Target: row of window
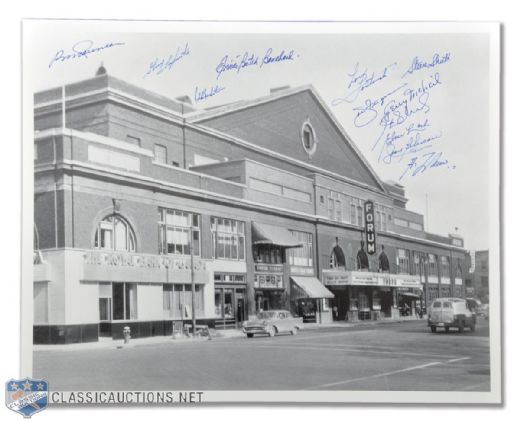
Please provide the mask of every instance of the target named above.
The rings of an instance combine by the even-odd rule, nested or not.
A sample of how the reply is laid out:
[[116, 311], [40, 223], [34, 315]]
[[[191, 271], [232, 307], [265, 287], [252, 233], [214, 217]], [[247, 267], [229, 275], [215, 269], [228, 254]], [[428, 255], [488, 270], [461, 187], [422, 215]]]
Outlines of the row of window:
[[[158, 218], [159, 242], [159, 253], [188, 256], [192, 253], [196, 256], [200, 256], [201, 223], [200, 215], [183, 211], [164, 208], [159, 208]], [[211, 217], [210, 224], [212, 240], [212, 257], [218, 259], [245, 260], [245, 222], [219, 217]], [[101, 249], [124, 251], [136, 251], [135, 235], [127, 222], [116, 214], [107, 217], [99, 223], [95, 235], [95, 247]], [[421, 265], [425, 264], [429, 275], [437, 277], [439, 265], [441, 277], [450, 277], [450, 261], [448, 256], [441, 255], [438, 260], [436, 255], [423, 253], [399, 248], [396, 254], [397, 273], [418, 275], [423, 272]], [[287, 258], [290, 265], [313, 267], [313, 237], [311, 233], [290, 230], [292, 235], [303, 247], [287, 249]], [[255, 263], [278, 264], [283, 264], [283, 254], [281, 248], [273, 245], [258, 245], [253, 249]], [[338, 267], [346, 265], [343, 252], [338, 260], [336, 251], [331, 259], [331, 267]]]
[[[99, 315], [100, 321], [125, 320], [134, 320], [138, 319], [137, 283], [99, 283]], [[166, 318], [190, 318], [192, 306], [192, 286], [189, 284], [165, 284], [163, 287], [163, 313]], [[202, 312], [204, 308], [203, 295], [203, 288], [199, 285], [195, 285], [195, 312]]]
[[[347, 195], [343, 195], [338, 192], [330, 191], [330, 193], [327, 204], [328, 216], [329, 219], [336, 221], [344, 222], [361, 227], [365, 225], [364, 218], [364, 205], [365, 201], [361, 199]], [[379, 204], [375, 204], [375, 223], [377, 231], [387, 231], [389, 223], [391, 220], [391, 213], [389, 208]]]
[[[421, 274], [426, 271], [420, 266], [426, 264], [426, 268], [429, 276], [438, 277], [439, 273], [441, 277], [450, 278], [450, 257], [442, 255], [438, 257], [434, 254], [424, 254], [421, 252], [411, 251], [404, 249], [397, 249], [396, 259], [399, 273], [416, 275]], [[461, 277], [461, 270], [458, 266], [456, 277]]]

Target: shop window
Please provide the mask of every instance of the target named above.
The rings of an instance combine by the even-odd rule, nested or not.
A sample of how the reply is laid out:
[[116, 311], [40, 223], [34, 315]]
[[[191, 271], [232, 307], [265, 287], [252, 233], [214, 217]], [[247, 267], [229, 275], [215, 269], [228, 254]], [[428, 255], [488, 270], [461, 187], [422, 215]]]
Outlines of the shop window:
[[112, 316], [114, 320], [133, 320], [137, 319], [137, 283], [112, 283], [112, 300], [113, 312]]
[[118, 215], [111, 215], [100, 221], [96, 230], [94, 243], [96, 248], [110, 250], [135, 252], [136, 248], [136, 242], [134, 233], [128, 222]]
[[99, 321], [110, 321], [112, 318], [112, 287], [110, 283], [99, 283]]
[[298, 248], [291, 248], [286, 250], [289, 262], [290, 265], [312, 267], [313, 265], [313, 237], [311, 233], [304, 232], [298, 231], [290, 230], [290, 232], [295, 239], [303, 244], [303, 246]]
[[[191, 317], [192, 303], [192, 286], [189, 284], [163, 284], [163, 311], [166, 318], [182, 319]], [[204, 311], [203, 292], [203, 287], [199, 285], [195, 285], [195, 314], [197, 315]]]
[[240, 221], [233, 220], [225, 218], [211, 217], [212, 249], [213, 257], [218, 259], [245, 260], [245, 223]]
[[48, 298], [48, 283], [34, 283], [33, 294], [33, 321], [37, 324], [48, 323], [48, 309], [49, 305]]
[[159, 253], [164, 254], [175, 254], [188, 256], [192, 253], [191, 249], [193, 246], [193, 255], [200, 256], [200, 215], [177, 210], [161, 208], [159, 210]]

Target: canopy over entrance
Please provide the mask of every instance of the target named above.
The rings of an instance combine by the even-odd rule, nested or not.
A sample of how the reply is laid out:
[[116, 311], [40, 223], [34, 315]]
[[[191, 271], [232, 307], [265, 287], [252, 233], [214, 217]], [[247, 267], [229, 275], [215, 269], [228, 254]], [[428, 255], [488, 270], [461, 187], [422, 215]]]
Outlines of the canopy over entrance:
[[271, 225], [253, 222], [252, 227], [252, 236], [254, 245], [275, 245], [287, 248], [301, 247], [303, 244], [293, 237], [287, 229], [281, 227], [271, 226]]
[[334, 294], [325, 287], [317, 278], [313, 277], [301, 277], [291, 276], [291, 280], [292, 280], [295, 287], [295, 293], [293, 296], [297, 298], [304, 298], [315, 299], [328, 298], [326, 299], [334, 298]]

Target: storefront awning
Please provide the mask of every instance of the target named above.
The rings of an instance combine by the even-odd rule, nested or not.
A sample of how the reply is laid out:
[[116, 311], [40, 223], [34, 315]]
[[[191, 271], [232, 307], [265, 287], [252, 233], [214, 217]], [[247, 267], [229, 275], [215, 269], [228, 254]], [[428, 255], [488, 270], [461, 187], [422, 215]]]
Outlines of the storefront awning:
[[301, 247], [303, 244], [293, 237], [289, 231], [285, 228], [272, 226], [270, 225], [253, 222], [252, 227], [252, 236], [254, 245], [265, 244], [281, 246], [287, 248]]
[[302, 297], [313, 299], [330, 298], [334, 298], [334, 294], [327, 289], [317, 278], [313, 277], [299, 277], [291, 276], [291, 280], [295, 283], [299, 291], [297, 296]]
[[402, 293], [398, 293], [402, 296], [409, 297], [415, 299], [420, 299], [420, 296], [417, 294], [406, 292]]

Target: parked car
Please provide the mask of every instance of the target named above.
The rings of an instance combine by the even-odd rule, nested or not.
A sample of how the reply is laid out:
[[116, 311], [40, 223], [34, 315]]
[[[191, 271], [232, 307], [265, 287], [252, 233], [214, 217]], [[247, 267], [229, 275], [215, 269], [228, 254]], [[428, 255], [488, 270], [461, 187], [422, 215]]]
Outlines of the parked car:
[[487, 320], [489, 319], [489, 304], [483, 304], [477, 308], [477, 315], [483, 317]]
[[447, 333], [451, 327], [457, 328], [459, 332], [463, 332], [464, 328], [468, 328], [472, 331], [475, 331], [476, 321], [476, 314], [470, 310], [466, 300], [459, 298], [439, 298], [434, 301], [429, 308], [428, 313], [428, 325], [433, 333], [437, 332], [437, 328], [444, 328]]
[[243, 324], [243, 332], [250, 338], [257, 334], [265, 334], [271, 336], [271, 337], [278, 333], [284, 332], [296, 335], [303, 326], [303, 322], [302, 318], [295, 318], [289, 311], [283, 310], [271, 310], [267, 311], [262, 311], [253, 319], [248, 321]]

